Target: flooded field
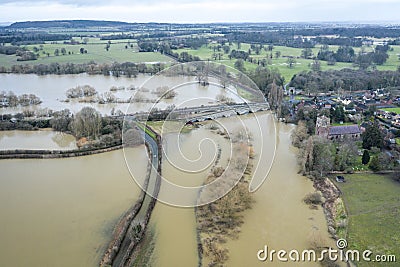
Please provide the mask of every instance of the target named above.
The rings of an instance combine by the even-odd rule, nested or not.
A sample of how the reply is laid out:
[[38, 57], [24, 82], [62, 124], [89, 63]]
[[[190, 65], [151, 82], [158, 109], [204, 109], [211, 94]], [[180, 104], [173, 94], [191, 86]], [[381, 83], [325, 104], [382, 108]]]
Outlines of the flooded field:
[[[176, 207], [180, 203], [184, 206], [192, 206], [196, 203], [200, 187], [204, 183], [216, 160], [220, 166], [227, 166], [232, 155], [231, 141], [211, 129], [211, 123], [217, 123], [223, 131], [232, 132], [243, 126], [250, 133], [255, 155], [252, 180], [249, 187], [255, 200], [253, 208], [243, 213], [243, 223], [237, 240], [228, 239], [224, 246], [230, 250], [227, 266], [261, 266], [267, 263], [257, 261], [257, 251], [267, 245], [272, 249], [308, 249], [315, 239], [322, 240], [328, 246], [334, 243], [328, 236], [325, 218], [321, 209], [311, 210], [302, 201], [303, 197], [314, 190], [311, 182], [297, 173], [296, 152], [291, 145], [290, 136], [293, 126], [277, 123], [269, 112], [220, 119], [181, 134], [171, 132], [163, 136], [163, 178], [159, 198], [149, 224], [155, 231], [155, 246], [153, 257], [156, 266], [166, 267], [185, 266], [197, 266], [199, 261], [197, 247], [195, 208]], [[122, 150], [97, 155], [75, 158], [43, 160], [0, 160], [1, 175], [0, 180], [0, 225], [0, 266], [96, 266], [111, 237], [113, 227], [128, 208], [136, 201], [140, 191], [130, 174], [124, 160], [129, 159], [130, 167], [136, 168], [133, 174], [144, 177], [148, 161], [146, 149], [143, 146], [125, 151], [130, 156], [125, 158]], [[129, 104], [88, 104], [75, 101], [63, 102], [66, 90], [75, 86], [89, 84], [100, 93], [107, 92], [112, 86], [139, 87], [151, 76], [140, 75], [136, 78], [121, 78], [85, 75], [51, 75], [47, 76], [0, 74], [0, 91], [13, 91], [17, 94], [34, 93], [44, 101], [38, 108], [45, 107], [56, 110], [67, 108], [75, 112], [84, 106], [93, 106], [104, 114], [109, 114], [113, 108], [126, 110]], [[158, 97], [151, 91], [159, 84], [175, 88], [178, 93], [174, 99], [163, 99], [156, 105], [159, 109], [170, 105], [197, 106], [215, 103], [218, 95], [224, 94], [237, 102], [241, 100], [235, 94], [215, 85], [202, 86], [195, 82], [195, 77], [161, 77], [146, 82], [147, 90], [140, 92], [150, 99]], [[10, 131], [0, 132], [0, 149], [76, 149], [74, 136], [46, 131]], [[129, 107], [130, 112], [148, 110], [154, 103], [134, 103]], [[124, 89], [113, 93], [120, 99], [128, 99], [135, 90]], [[173, 192], [171, 182], [183, 187], [195, 187], [191, 191]], [[2, 108], [1, 113], [20, 112], [25, 108]], [[207, 266], [207, 257], [202, 264]], [[273, 266], [281, 264], [274, 261]], [[19, 257], [22, 250], [24, 257]]]
[[76, 143], [75, 137], [71, 135], [63, 133], [51, 131], [52, 130], [28, 131], [19, 131], [15, 130], [13, 131], [0, 131], [0, 150], [26, 149], [31, 150], [47, 149], [50, 150], [71, 150], [77, 148]]
[[[126, 168], [122, 150], [107, 153], [76, 158], [41, 160], [37, 159], [29, 160], [0, 160], [1, 173], [0, 178], [0, 226], [0, 266], [97, 266], [101, 256], [111, 236], [113, 228], [121, 216], [136, 200], [140, 192]], [[146, 150], [143, 146], [126, 151], [137, 163], [137, 174], [145, 175], [147, 160]]]
[[[0, 114], [14, 113], [21, 112], [25, 110], [37, 110], [43, 108], [48, 108], [52, 110], [56, 110], [69, 109], [75, 113], [85, 106], [91, 106], [95, 108], [103, 114], [110, 115], [112, 110], [126, 112], [129, 107], [129, 112], [147, 111], [155, 105], [154, 103], [137, 102], [130, 105], [126, 103], [109, 103], [105, 104], [91, 103], [80, 103], [78, 99], [72, 99], [68, 102], [63, 102], [67, 99], [66, 91], [71, 88], [78, 86], [90, 85], [97, 91], [99, 95], [110, 91], [111, 87], [123, 87], [124, 89], [111, 92], [115, 97], [121, 100], [126, 100], [138, 93], [145, 99], [155, 101], [160, 98], [154, 93], [158, 86], [167, 86], [174, 89], [177, 93], [175, 99], [168, 99], [162, 98], [155, 107], [163, 109], [171, 105], [176, 105], [180, 107], [188, 107], [204, 105], [212, 103], [216, 104], [216, 96], [220, 94], [225, 93], [223, 89], [211, 84], [207, 86], [202, 86], [197, 83], [195, 77], [176, 76], [172, 77], [162, 76], [139, 75], [135, 78], [119, 77], [82, 74], [72, 75], [50, 75], [40, 76], [28, 74], [0, 74], [0, 92], [4, 91], [7, 92], [12, 91], [15, 95], [28, 94], [33, 94], [39, 97], [43, 102], [39, 105], [28, 107], [4, 107], [0, 108]], [[240, 101], [234, 94], [226, 94], [236, 101]], [[135, 89], [130, 91], [130, 87]], [[143, 88], [140, 87], [144, 84]]]

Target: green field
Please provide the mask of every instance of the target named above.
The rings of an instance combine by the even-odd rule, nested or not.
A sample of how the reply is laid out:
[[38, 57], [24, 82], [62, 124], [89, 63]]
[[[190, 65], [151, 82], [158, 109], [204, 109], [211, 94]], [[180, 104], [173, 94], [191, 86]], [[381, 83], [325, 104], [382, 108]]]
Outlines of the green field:
[[[266, 59], [272, 54], [273, 58], [269, 60], [268, 67], [278, 70], [285, 79], [288, 83], [294, 75], [302, 71], [306, 71], [310, 70], [310, 64], [314, 61], [310, 59], [296, 58], [296, 64], [291, 68], [288, 67], [287, 62], [287, 57], [300, 57], [302, 49], [280, 46], [275, 46], [271, 52], [263, 50], [257, 55], [253, 52], [250, 56], [255, 59], [259, 60]], [[208, 45], [196, 50], [192, 49], [180, 49], [176, 50], [177, 53], [186, 52], [203, 60], [213, 60], [213, 53], [214, 55], [213, 45]], [[321, 70], [336, 69], [351, 68], [353, 67], [351, 63], [338, 63], [333, 66], [328, 66], [326, 62], [321, 61]], [[228, 54], [224, 54], [222, 50], [220, 52], [216, 51], [215, 53], [221, 53], [222, 55], [220, 62], [229, 66], [234, 67], [236, 59], [229, 59]], [[244, 64], [246, 71], [251, 71], [256, 69], [259, 65], [248, 62]], [[242, 43], [239, 50], [247, 51], [251, 48], [250, 44]], [[232, 44], [230, 47], [231, 50], [238, 50], [236, 44]], [[320, 46], [313, 49], [314, 54], [317, 55]], [[275, 54], [278, 50], [282, 55], [276, 59]], [[337, 47], [332, 47], [333, 51], [337, 49]]]
[[[380, 254], [385, 255], [396, 255], [397, 260], [400, 260], [400, 234], [399, 230], [400, 216], [400, 183], [393, 180], [389, 177], [384, 175], [370, 174], [354, 174], [344, 176], [348, 182], [337, 184], [343, 194], [342, 196], [348, 211], [349, 218], [348, 233], [347, 241], [350, 249], [357, 249], [361, 251], [368, 249], [372, 251], [374, 255]], [[359, 262], [358, 266], [378, 266], [374, 263]], [[399, 266], [398, 263], [380, 263], [379, 266]]]
[[[267, 59], [272, 52], [273, 58], [269, 60], [268, 67], [276, 69], [280, 72], [285, 79], [286, 83], [290, 81], [294, 74], [304, 71], [310, 71], [310, 64], [314, 61], [311, 59], [298, 58], [301, 56], [302, 49], [282, 46], [274, 46], [273, 50], [270, 52], [263, 49], [259, 55], [256, 55], [253, 51], [250, 56], [255, 59]], [[195, 50], [193, 49], [179, 49], [173, 52], [181, 53], [185, 51], [194, 56], [198, 56], [201, 60], [213, 60], [214, 48], [215, 44], [211, 44]], [[381, 66], [377, 66], [377, 70], [396, 70], [400, 63], [398, 55], [400, 54], [400, 46], [392, 46], [394, 51], [388, 51], [389, 58], [385, 64]], [[321, 61], [321, 71], [330, 70], [337, 70], [345, 68], [354, 68], [353, 63], [346, 63], [338, 62], [333, 66], [329, 66], [326, 61]], [[221, 53], [222, 56], [220, 62], [229, 66], [233, 67], [236, 59], [229, 60], [228, 54], [225, 54], [222, 49], [220, 52], [216, 51], [215, 53]], [[239, 50], [236, 43], [230, 46], [231, 50], [237, 50], [248, 51], [252, 45], [246, 43], [242, 43]], [[245, 62], [245, 67], [246, 71], [251, 71], [257, 68], [258, 65], [249, 62]], [[296, 63], [292, 68], [288, 68], [287, 63], [287, 57], [296, 57]], [[366, 47], [360, 48], [354, 48], [356, 54], [360, 52], [363, 49], [367, 52], [373, 51], [373, 47]], [[313, 56], [317, 56], [318, 52], [322, 45], [318, 45], [313, 49]], [[329, 46], [331, 50], [336, 51], [339, 46]], [[278, 50], [282, 55], [276, 59], [275, 54]]]
[[393, 112], [397, 114], [400, 114], [400, 108], [382, 108], [381, 110], [389, 112]]
[[[98, 38], [89, 38], [89, 42], [86, 44], [70, 45], [72, 44], [63, 44], [63, 42], [51, 43], [44, 44], [39, 52], [39, 58], [34, 61], [26, 61], [20, 62], [15, 55], [0, 55], [0, 66], [10, 67], [10, 66], [18, 64], [28, 64], [75, 63], [86, 63], [92, 61], [99, 63], [108, 63], [117, 62], [121, 63], [126, 62], [133, 62], [138, 63], [142, 62], [146, 63], [153, 62], [173, 62], [173, 59], [159, 53], [149, 52], [138, 52], [138, 48], [136, 42], [131, 40], [118, 40], [112, 41], [108, 52], [105, 48], [107, 41], [102, 41]], [[40, 49], [40, 45], [29, 45], [25, 47], [33, 52], [34, 47], [35, 47]], [[84, 54], [80, 53], [80, 47], [88, 51]], [[61, 55], [61, 49], [65, 48], [67, 54]], [[54, 52], [58, 48], [60, 52], [57, 57]], [[131, 43], [133, 47], [130, 46]]]
[[[148, 52], [139, 54], [136, 40], [115, 40], [111, 41], [110, 51], [106, 51], [105, 47], [108, 41], [97, 38], [88, 38], [88, 44], [71, 45], [60, 42], [45, 43], [38, 52], [40, 56], [38, 60], [32, 61], [18, 62], [15, 55], [10, 56], [0, 55], [0, 66], [9, 67], [16, 64], [36, 64], [65, 63], [86, 63], [90, 61], [94, 61], [98, 63], [127, 62], [133, 62], [137, 63], [142, 62], [173, 62], [173, 59], [159, 53]], [[263, 48], [258, 55], [252, 50], [250, 57], [256, 60], [266, 60], [268, 68], [277, 69], [288, 83], [296, 73], [310, 70], [310, 65], [314, 60], [300, 58], [303, 49], [281, 46], [274, 46], [273, 51], [267, 51]], [[234, 67], [236, 59], [229, 59], [228, 54], [224, 53], [223, 48], [219, 51], [213, 48], [218, 46], [214, 42], [197, 49], [180, 49], [172, 51], [178, 53], [187, 52], [193, 56], [197, 56], [202, 60], [214, 60], [214, 55], [219, 54], [220, 56], [217, 61], [232, 67]], [[394, 49], [388, 52], [389, 57], [386, 63], [381, 66], [377, 66], [377, 70], [396, 70], [400, 63], [399, 57], [400, 53], [400, 46], [390, 46]], [[339, 62], [333, 66], [329, 66], [326, 61], [321, 61], [321, 70], [337, 70], [345, 68], [354, 68], [352, 63], [343, 63]], [[248, 52], [251, 46], [249, 43], [241, 43], [239, 49], [236, 43], [230, 44], [230, 50], [240, 50]], [[254, 70], [259, 66], [255, 63], [245, 62], [245, 67], [246, 71], [250, 71]], [[296, 61], [292, 68], [288, 68], [287, 61], [288, 57], [294, 57]], [[363, 50], [367, 52], [372, 51], [373, 47], [365, 47], [361, 48], [354, 48], [356, 54]], [[66, 55], [55, 56], [54, 51], [65, 47]], [[322, 45], [318, 45], [311, 50], [316, 57]], [[40, 49], [40, 45], [30, 45], [25, 47], [32, 51], [35, 47]], [[79, 50], [82, 47], [87, 50], [87, 54], [81, 54]], [[331, 50], [337, 50], [339, 46], [329, 46]], [[276, 52], [280, 51], [280, 56], [276, 59]], [[82, 38], [73, 38], [77, 41], [82, 42]], [[267, 44], [263, 46], [267, 49]]]

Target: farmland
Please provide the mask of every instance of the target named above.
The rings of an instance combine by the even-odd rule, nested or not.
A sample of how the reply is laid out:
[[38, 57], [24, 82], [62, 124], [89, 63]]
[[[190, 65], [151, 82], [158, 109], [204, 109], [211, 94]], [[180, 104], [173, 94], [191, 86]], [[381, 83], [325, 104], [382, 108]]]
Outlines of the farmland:
[[[393, 180], [388, 176], [375, 174], [354, 174], [346, 176], [347, 182], [338, 184], [343, 194], [343, 198], [349, 214], [348, 235], [347, 239], [350, 249], [357, 249], [361, 251], [368, 249], [373, 251], [374, 255], [379, 254], [383, 254], [387, 255], [391, 254], [400, 255], [400, 250], [398, 245], [400, 241], [400, 236], [398, 230], [398, 223], [400, 219], [400, 183]], [[368, 263], [362, 262], [359, 266], [375, 266], [374, 263]], [[381, 266], [398, 266], [394, 263], [391, 264], [387, 263]]]
[[[61, 64], [68, 63], [76, 63], [76, 64], [92, 62], [101, 63], [110, 63], [117, 62], [121, 63], [125, 62], [144, 63], [152, 63], [159, 62], [166, 63], [173, 62], [173, 59], [155, 52], [139, 52], [135, 41], [131, 40], [115, 40], [110, 42], [108, 51], [106, 50], [107, 42], [99, 39], [101, 38], [90, 38], [87, 43], [71, 44], [66, 44], [62, 42], [47, 42], [41, 45], [28, 45], [24, 47], [31, 51], [36, 51], [39, 55], [38, 59], [34, 61], [17, 61], [17, 57], [14, 55], [0, 55], [0, 65], [7, 67], [18, 64], [46, 64], [57, 63]], [[81, 48], [88, 52], [81, 53]], [[61, 53], [62, 49], [65, 49], [65, 54]], [[54, 54], [57, 49], [58, 51], [58, 55]], [[82, 42], [82, 40], [78, 39], [76, 40]]]
[[[256, 61], [265, 59], [268, 67], [278, 70], [287, 82], [297, 73], [311, 70], [310, 66], [313, 62], [313, 59], [307, 59], [301, 58], [302, 50], [301, 48], [297, 48], [281, 46], [274, 46], [271, 51], [261, 50], [259, 54], [254, 54], [254, 51], [250, 56]], [[221, 50], [220, 52], [216, 51], [214, 53], [214, 45], [211, 44], [197, 49], [178, 49], [176, 53], [187, 52], [193, 56], [197, 56], [202, 60], [214, 60], [215, 53], [221, 55], [216, 60], [231, 67], [234, 67], [236, 59], [229, 59], [228, 54], [226, 54]], [[398, 56], [400, 53], [400, 46], [393, 46], [393, 51], [388, 52], [389, 57], [386, 63], [381, 66], [377, 66], [377, 70], [396, 70], [396, 69], [400, 62]], [[321, 61], [321, 70], [337, 70], [345, 68], [355, 68], [352, 63], [337, 62], [335, 65], [328, 65], [326, 61]], [[247, 52], [251, 47], [251, 45], [247, 43], [241, 43], [239, 50], [237, 44], [230, 45], [230, 50], [238, 50]], [[247, 71], [252, 71], [258, 67], [257, 63], [245, 61], [244, 66]], [[295, 64], [289, 69], [287, 61], [289, 57], [295, 58]], [[322, 45], [317, 45], [312, 50], [314, 56], [316, 56]], [[366, 52], [374, 50], [372, 46], [364, 46], [362, 49]], [[339, 46], [330, 46], [331, 51], [336, 51]], [[360, 52], [362, 48], [355, 48], [355, 53]], [[278, 53], [280, 57], [276, 57]]]

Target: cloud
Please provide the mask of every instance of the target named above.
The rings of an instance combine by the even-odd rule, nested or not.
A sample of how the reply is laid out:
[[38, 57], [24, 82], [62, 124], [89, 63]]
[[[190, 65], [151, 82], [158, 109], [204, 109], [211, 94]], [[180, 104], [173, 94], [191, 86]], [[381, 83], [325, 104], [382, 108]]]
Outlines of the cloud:
[[274, 0], [189, 0], [144, 0], [140, 1], [120, 0], [87, 0], [83, 1], [75, 0], [41, 1], [11, 0], [0, 0], [0, 20], [5, 21], [72, 19], [86, 19], [115, 20], [133, 22], [230, 22], [258, 22], [281, 21], [316, 21], [385, 20], [398, 20], [397, 10], [400, 10], [400, 4], [398, 0], [305, 0], [301, 1], [293, 0], [278, 1]]

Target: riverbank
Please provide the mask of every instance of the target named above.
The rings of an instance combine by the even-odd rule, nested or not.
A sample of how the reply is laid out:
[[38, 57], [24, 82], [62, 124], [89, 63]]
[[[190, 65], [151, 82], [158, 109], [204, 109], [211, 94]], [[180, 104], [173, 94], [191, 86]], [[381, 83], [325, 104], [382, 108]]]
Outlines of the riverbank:
[[112, 151], [124, 148], [122, 145], [115, 145], [107, 147], [99, 148], [90, 148], [70, 150], [23, 150], [19, 149], [13, 150], [0, 150], [0, 160], [5, 159], [48, 159], [61, 158], [76, 157], [85, 156], [103, 153]]
[[347, 237], [347, 212], [343, 201], [341, 197], [342, 193], [338, 187], [328, 178], [318, 179], [317, 178], [313, 180], [313, 185], [315, 189], [321, 192], [324, 199], [322, 205], [327, 222], [328, 230], [332, 237], [336, 240]]

